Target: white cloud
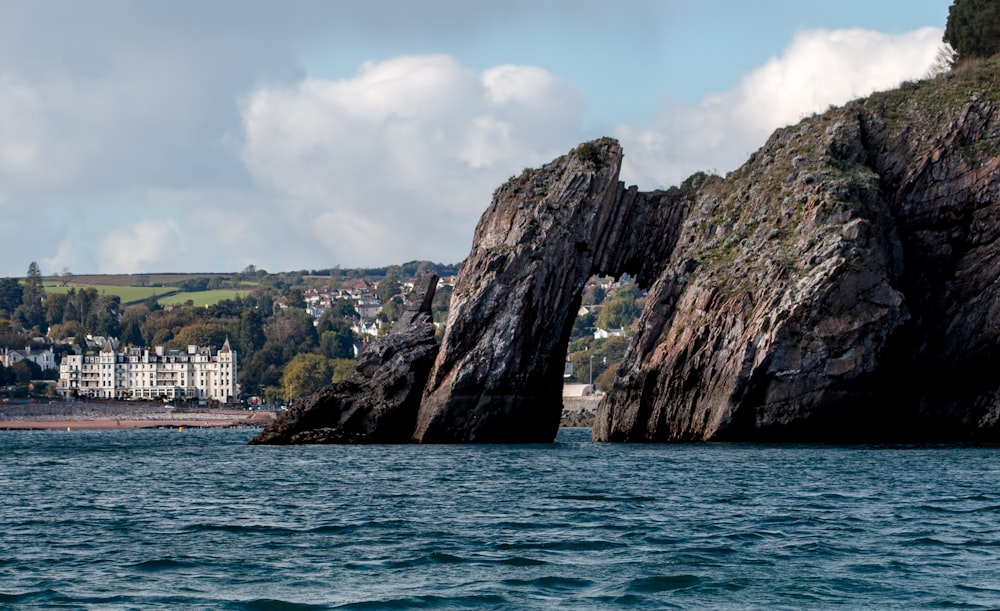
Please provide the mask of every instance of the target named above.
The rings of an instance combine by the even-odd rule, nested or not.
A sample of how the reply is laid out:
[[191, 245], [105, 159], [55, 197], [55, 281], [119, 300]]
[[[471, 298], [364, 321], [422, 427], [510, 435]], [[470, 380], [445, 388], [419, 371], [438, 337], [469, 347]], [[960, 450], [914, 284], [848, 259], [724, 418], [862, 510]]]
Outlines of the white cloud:
[[173, 257], [183, 257], [188, 248], [181, 226], [174, 220], [143, 219], [129, 226], [115, 228], [108, 232], [100, 242], [98, 257], [100, 269], [111, 270], [115, 273], [133, 273], [147, 271], [160, 267], [163, 261], [168, 261]]
[[401, 57], [382, 62], [365, 64], [354, 78], [342, 80], [307, 79], [294, 87], [260, 89], [249, 98], [244, 109], [245, 143], [243, 158], [256, 182], [277, 192], [284, 219], [324, 245], [331, 262], [350, 261], [360, 265], [380, 265], [418, 258], [452, 262], [465, 257], [475, 222], [487, 206], [493, 189], [520, 168], [546, 162], [577, 144], [584, 108], [581, 94], [570, 85], [538, 67], [503, 65], [477, 74], [447, 55]]
[[0, 177], [21, 174], [38, 175], [40, 168], [41, 156], [40, 135], [40, 102], [37, 94], [34, 90], [8, 78], [1, 78], [0, 83]]
[[66, 240], [59, 242], [53, 242], [54, 252], [50, 252], [50, 256], [43, 258], [38, 261], [41, 269], [44, 274], [50, 274], [61, 273], [64, 268], [71, 271], [83, 261], [87, 255], [80, 250], [78, 243]]
[[943, 32], [937, 28], [924, 28], [909, 33], [894, 35], [859, 29], [837, 30], [811, 30], [799, 32], [780, 57], [774, 58], [748, 75], [732, 90], [708, 97], [695, 107], [666, 103], [654, 123], [648, 126], [621, 126], [615, 131], [626, 152], [623, 178], [646, 189], [676, 184], [698, 170], [724, 172], [734, 169], [762, 144], [774, 129], [793, 123], [808, 115], [868, 94], [897, 86], [901, 81], [922, 78], [933, 65]]
[[[488, 203], [492, 189], [521, 168], [546, 162], [585, 139], [581, 126], [585, 105], [578, 90], [539, 67], [500, 65], [477, 74], [448, 55], [402, 57], [364, 65], [354, 78], [339, 80], [307, 79], [292, 87], [262, 88], [249, 97], [244, 107], [245, 144], [242, 157], [257, 184], [275, 190], [284, 223], [327, 251], [330, 262], [351, 261], [359, 265], [377, 265], [417, 258], [457, 261], [466, 253], [473, 226]], [[615, 131], [626, 151], [623, 179], [648, 189], [677, 183], [698, 170], [726, 172], [738, 166], [774, 129], [835, 104], [924, 75], [933, 62], [941, 35], [940, 29], [930, 28], [891, 36], [866, 30], [801, 31], [782, 54], [748, 75], [735, 88], [706, 98], [695, 107], [666, 103], [653, 124], [645, 126], [622, 125]]]
[[[523, 168], [547, 162], [591, 136], [582, 129], [586, 102], [578, 88], [542, 67], [504, 64], [475, 70], [449, 55], [414, 55], [363, 64], [350, 79], [306, 78], [295, 54], [303, 26], [285, 9], [262, 4], [256, 17], [241, 26], [232, 22], [232, 7], [191, 3], [168, 11], [127, 3], [110, 12], [65, 5], [62, 19], [54, 20], [45, 4], [29, 3], [0, 9], [0, 121], [0, 242], [19, 256], [4, 259], [3, 275], [22, 274], [32, 259], [54, 272], [67, 265], [73, 272], [235, 271], [250, 263], [271, 270], [390, 264], [420, 258], [455, 263], [467, 254], [473, 228], [496, 186]], [[776, 128], [815, 111], [922, 74], [931, 63], [942, 31], [928, 29], [896, 36], [860, 30], [801, 32], [781, 55], [746, 76], [739, 84], [694, 106], [665, 102], [655, 120], [645, 125], [622, 125], [615, 130], [626, 151], [624, 178], [646, 189], [676, 183], [697, 170], [732, 170]], [[320, 4], [307, 27], [316, 36], [343, 11]], [[371, 8], [372, 24], [380, 25], [385, 10]], [[634, 95], [623, 78], [618, 94]], [[413, 29], [405, 19], [397, 24], [401, 32]], [[435, 20], [453, 13], [440, 8]]]

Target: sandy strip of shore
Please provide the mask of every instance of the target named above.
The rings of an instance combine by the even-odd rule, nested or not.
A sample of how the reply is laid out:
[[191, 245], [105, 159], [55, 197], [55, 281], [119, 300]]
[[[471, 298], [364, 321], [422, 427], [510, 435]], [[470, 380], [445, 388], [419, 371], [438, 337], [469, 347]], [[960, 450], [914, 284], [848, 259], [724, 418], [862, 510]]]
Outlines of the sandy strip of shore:
[[251, 416], [217, 417], [201, 419], [197, 418], [157, 419], [120, 419], [104, 418], [82, 419], [21, 420], [0, 421], [0, 430], [99, 430], [157, 428], [212, 428], [245, 426], [252, 427], [265, 427], [275, 416], [268, 412], [262, 412]]

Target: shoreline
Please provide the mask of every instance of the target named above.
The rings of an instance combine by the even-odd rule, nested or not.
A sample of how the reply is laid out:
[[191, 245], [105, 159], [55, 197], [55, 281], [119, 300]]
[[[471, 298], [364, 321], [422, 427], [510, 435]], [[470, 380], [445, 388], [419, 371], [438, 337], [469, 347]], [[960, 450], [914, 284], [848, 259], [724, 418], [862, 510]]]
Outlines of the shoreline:
[[[220, 408], [214, 409], [180, 407], [167, 411], [157, 404], [126, 402], [122, 403], [93, 401], [61, 402], [0, 404], [0, 431], [15, 430], [96, 430], [173, 428], [264, 428], [277, 417], [275, 412]], [[560, 428], [592, 427], [597, 400], [588, 399], [564, 399], [565, 404], [560, 423]]]
[[51, 403], [0, 404], [0, 430], [102, 430], [156, 428], [221, 428], [264, 427], [276, 417], [275, 413], [268, 411], [251, 411], [239, 409], [183, 408], [164, 410], [160, 405], [146, 404], [103, 402], [55, 402]]
[[0, 431], [21, 430], [106, 430], [129, 429], [178, 428], [260, 428], [266, 426], [274, 417], [258, 418], [254, 417], [206, 419], [202, 418], [180, 419], [100, 419], [20, 420], [0, 421]]

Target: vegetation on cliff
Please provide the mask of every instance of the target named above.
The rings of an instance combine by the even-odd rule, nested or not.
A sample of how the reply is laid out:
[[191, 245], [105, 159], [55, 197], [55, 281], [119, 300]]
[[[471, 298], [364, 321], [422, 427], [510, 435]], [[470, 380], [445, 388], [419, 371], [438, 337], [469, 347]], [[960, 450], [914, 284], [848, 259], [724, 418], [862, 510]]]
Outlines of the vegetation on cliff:
[[[1000, 167], [1000, 59], [966, 60], [949, 73], [852, 102], [778, 131], [740, 168], [724, 178], [701, 179], [669, 267], [647, 299], [656, 306], [647, 309], [594, 430], [598, 439], [641, 440], [736, 438], [882, 438], [994, 436], [1000, 408], [992, 398], [998, 389], [990, 372], [1000, 365], [995, 343], [1000, 322], [990, 305], [996, 271]], [[962, 384], [941, 385], [942, 377]]]
[[1000, 4], [993, 0], [955, 0], [949, 11], [943, 40], [954, 49], [960, 60], [989, 57], [1000, 51]]

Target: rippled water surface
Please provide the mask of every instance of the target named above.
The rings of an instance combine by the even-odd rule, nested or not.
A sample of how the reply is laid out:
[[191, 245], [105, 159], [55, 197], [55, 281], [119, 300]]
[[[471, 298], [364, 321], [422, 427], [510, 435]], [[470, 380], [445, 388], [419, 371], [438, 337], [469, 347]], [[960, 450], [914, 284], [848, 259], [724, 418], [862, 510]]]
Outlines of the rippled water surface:
[[589, 430], [567, 429], [553, 446], [361, 446], [250, 447], [245, 444], [255, 430], [0, 431], [0, 608], [146, 609], [171, 608], [277, 609], [491, 608], [500, 609], [565, 608], [1000, 608], [1000, 449], [993, 447], [849, 447], [724, 445], [614, 445], [589, 443]]

